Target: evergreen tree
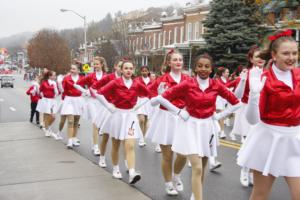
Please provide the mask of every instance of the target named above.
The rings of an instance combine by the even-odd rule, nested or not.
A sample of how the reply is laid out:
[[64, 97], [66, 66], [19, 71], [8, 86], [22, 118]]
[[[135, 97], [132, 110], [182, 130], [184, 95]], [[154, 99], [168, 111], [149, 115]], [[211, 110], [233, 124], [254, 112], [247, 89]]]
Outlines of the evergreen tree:
[[204, 24], [207, 29], [207, 34], [204, 36], [207, 43], [207, 49], [214, 59], [217, 65], [222, 65], [230, 68], [231, 70], [240, 64], [245, 64], [247, 61], [247, 53], [250, 46], [259, 42], [260, 33], [259, 22], [256, 16], [257, 10], [258, 8], [254, 1], [236, 0], [212, 0], [210, 5], [211, 9]]

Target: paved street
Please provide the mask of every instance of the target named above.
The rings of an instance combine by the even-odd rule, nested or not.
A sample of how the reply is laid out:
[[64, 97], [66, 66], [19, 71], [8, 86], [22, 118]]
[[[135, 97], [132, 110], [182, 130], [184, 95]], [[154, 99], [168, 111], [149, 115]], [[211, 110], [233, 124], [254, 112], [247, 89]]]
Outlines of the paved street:
[[[182, 176], [184, 183], [185, 191], [177, 197], [169, 197], [165, 195], [163, 179], [160, 168], [160, 163], [161, 155], [154, 152], [154, 145], [148, 141], [148, 145], [144, 148], [136, 147], [137, 159], [137, 170], [142, 172], [142, 180], [135, 185], [136, 190], [120, 181], [110, 178], [112, 176], [105, 171], [111, 172], [111, 168], [109, 154], [110, 146], [108, 149], [107, 160], [108, 168], [104, 170], [100, 168], [96, 165], [98, 161], [98, 157], [92, 155], [91, 148], [91, 124], [84, 120], [79, 121], [81, 125], [78, 136], [81, 141], [81, 146], [75, 149], [75, 153], [67, 149], [62, 143], [44, 137], [42, 131], [37, 127], [29, 123], [29, 99], [24, 92], [28, 84], [21, 80], [21, 76], [16, 76], [15, 88], [0, 88], [0, 152], [0, 200], [12, 199], [16, 200], [20, 199], [74, 199], [74, 195], [79, 199], [147, 199], [147, 196], [154, 200], [184, 199], [188, 200], [191, 192], [190, 178], [191, 174], [191, 169], [186, 166], [183, 172]], [[252, 189], [244, 188], [239, 184], [239, 175], [240, 169], [236, 164], [236, 145], [224, 143], [219, 149], [219, 159], [224, 165], [214, 173], [207, 171], [204, 189], [204, 199], [209, 200], [247, 200]], [[288, 194], [288, 189], [283, 179], [278, 179], [274, 186], [270, 199], [273, 200], [285, 200], [290, 198]], [[123, 176], [123, 180], [127, 183], [128, 177], [125, 171], [124, 164], [122, 161], [120, 165]], [[53, 127], [57, 131], [58, 117]], [[63, 133], [66, 137], [66, 126]], [[107, 196], [108, 191], [112, 196]], [[35, 159], [34, 163], [29, 162]], [[133, 196], [126, 196], [127, 193]], [[74, 190], [74, 194], [69, 193]], [[145, 196], [138, 192], [143, 192]]]
[[[0, 200], [30, 200], [34, 199], [43, 200], [59, 199], [64, 200], [70, 199], [74, 200], [89, 199], [108, 199], [119, 200], [126, 196], [130, 199], [149, 200], [149, 198], [126, 184], [116, 181], [111, 181], [110, 175], [103, 170], [99, 170], [97, 166], [83, 157], [72, 151], [67, 150], [63, 144], [44, 137], [39, 129], [33, 126], [28, 122], [15, 122], [11, 123], [0, 123], [1, 132], [0, 141]], [[114, 188], [118, 188], [117, 193]]]

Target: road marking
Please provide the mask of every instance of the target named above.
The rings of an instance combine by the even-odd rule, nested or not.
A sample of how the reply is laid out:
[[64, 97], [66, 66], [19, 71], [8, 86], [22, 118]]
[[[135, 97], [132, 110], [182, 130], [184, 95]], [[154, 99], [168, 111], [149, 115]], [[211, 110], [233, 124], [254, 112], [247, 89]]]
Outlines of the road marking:
[[220, 139], [220, 142], [232, 145], [239, 147], [241, 147], [241, 144], [236, 142], [226, 140], [222, 139]]
[[9, 107], [10, 110], [14, 112], [17, 110], [13, 107]]
[[234, 142], [224, 140], [220, 139], [220, 144], [223, 146], [239, 150], [241, 146], [241, 144]]

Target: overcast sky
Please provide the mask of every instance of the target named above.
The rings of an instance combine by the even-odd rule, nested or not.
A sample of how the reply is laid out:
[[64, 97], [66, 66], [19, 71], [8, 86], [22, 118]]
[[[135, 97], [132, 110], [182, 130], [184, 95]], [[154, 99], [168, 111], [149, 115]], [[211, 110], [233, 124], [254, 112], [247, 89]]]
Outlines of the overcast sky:
[[93, 20], [97, 21], [101, 19], [109, 12], [113, 14], [119, 10], [123, 12], [127, 12], [132, 10], [144, 8], [145, 9], [152, 6], [156, 7], [169, 5], [175, 3], [182, 5], [190, 0], [80, 0], [82, 1], [76, 0], [0, 0], [0, 38], [27, 31], [36, 31], [43, 28], [51, 28], [60, 29], [77, 27], [82, 26], [83, 23], [81, 19], [72, 13], [63, 13], [58, 10], [62, 8], [70, 9], [74, 10], [82, 15], [86, 15], [88, 22]]

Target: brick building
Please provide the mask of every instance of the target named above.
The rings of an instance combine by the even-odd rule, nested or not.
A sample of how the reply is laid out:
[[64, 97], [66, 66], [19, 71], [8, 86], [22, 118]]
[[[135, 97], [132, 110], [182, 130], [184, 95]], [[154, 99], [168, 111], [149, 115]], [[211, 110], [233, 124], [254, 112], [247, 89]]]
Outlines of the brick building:
[[164, 55], [168, 49], [176, 49], [182, 53], [184, 57], [184, 64], [186, 68], [190, 70], [191, 68], [193, 53], [197, 49], [202, 48], [205, 44], [203, 37], [205, 30], [203, 25], [203, 21], [209, 12], [209, 1], [198, 1], [193, 4], [189, 4], [183, 8], [183, 14], [178, 14], [176, 10], [168, 17], [166, 13], [162, 13], [162, 17], [159, 22], [152, 22], [139, 27], [130, 27], [128, 35], [129, 54], [135, 59], [137, 66], [141, 66], [145, 65], [149, 66], [152, 71], [159, 71], [164, 59]]
[[293, 29], [295, 33], [294, 35], [296, 40], [299, 42], [300, 40], [300, 2], [297, 0], [291, 0], [287, 1], [272, 1], [263, 7], [263, 14], [265, 14], [267, 19], [265, 24], [270, 30], [271, 31], [278, 29], [286, 28]]

